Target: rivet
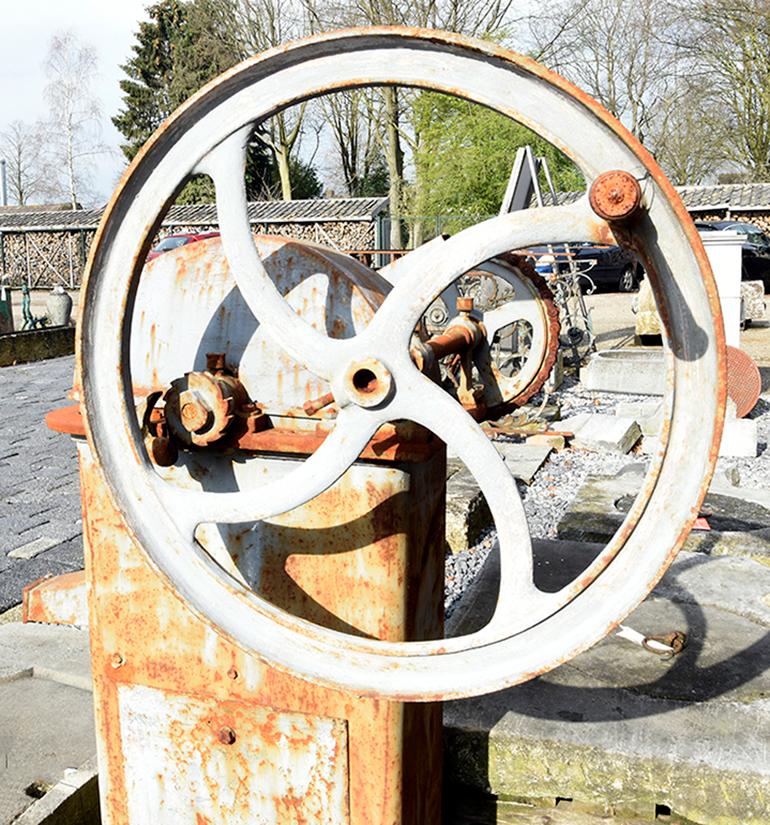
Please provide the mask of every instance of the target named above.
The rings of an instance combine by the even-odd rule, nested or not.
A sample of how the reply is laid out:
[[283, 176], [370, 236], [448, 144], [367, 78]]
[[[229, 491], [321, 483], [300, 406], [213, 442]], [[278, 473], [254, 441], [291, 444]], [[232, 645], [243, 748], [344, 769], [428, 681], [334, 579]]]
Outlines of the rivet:
[[121, 654], [116, 652], [112, 655], [110, 663], [114, 669], [120, 668], [126, 662]]
[[234, 744], [236, 740], [236, 735], [233, 729], [229, 727], [225, 726], [220, 729], [218, 733], [218, 737], [219, 741], [223, 744], [230, 745]]
[[239, 674], [236, 668], [235, 667], [231, 667], [227, 672], [228, 677], [232, 680], [236, 680], [238, 678]]

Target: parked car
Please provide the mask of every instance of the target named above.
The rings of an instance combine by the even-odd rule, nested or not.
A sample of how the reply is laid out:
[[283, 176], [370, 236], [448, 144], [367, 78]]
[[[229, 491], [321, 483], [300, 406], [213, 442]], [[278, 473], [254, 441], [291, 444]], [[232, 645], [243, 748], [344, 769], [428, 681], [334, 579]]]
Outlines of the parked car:
[[765, 293], [770, 292], [770, 240], [760, 227], [750, 223], [731, 220], [719, 221], [696, 221], [695, 226], [700, 232], [721, 231], [735, 231], [747, 236], [742, 245], [742, 280], [753, 281], [762, 281]]
[[[536, 247], [528, 250], [538, 272], [547, 276], [554, 272], [554, 267], [560, 274], [569, 272], [571, 266], [586, 274], [597, 287], [603, 287], [624, 292], [636, 291], [645, 273], [643, 267], [633, 253], [619, 246], [601, 246], [583, 242], [577, 243], [556, 244], [550, 247]], [[585, 287], [589, 286], [588, 280], [583, 279]]]
[[218, 237], [221, 233], [216, 232], [198, 233], [179, 233], [168, 235], [150, 250], [145, 261], [149, 262], [164, 253], [182, 246], [212, 237]]

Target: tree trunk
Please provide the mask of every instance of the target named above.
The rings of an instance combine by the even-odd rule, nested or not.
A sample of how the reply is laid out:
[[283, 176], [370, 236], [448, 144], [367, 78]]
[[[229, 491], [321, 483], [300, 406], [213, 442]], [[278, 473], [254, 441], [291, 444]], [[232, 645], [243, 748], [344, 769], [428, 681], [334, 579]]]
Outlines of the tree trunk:
[[390, 249], [402, 249], [401, 222], [401, 214], [403, 179], [403, 150], [401, 146], [398, 128], [399, 122], [397, 91], [394, 87], [384, 87], [383, 92], [386, 110], [386, 156], [390, 182], [389, 191], [390, 237]]
[[287, 152], [280, 149], [275, 151], [276, 161], [277, 162], [281, 186], [281, 193], [282, 200], [287, 201], [292, 199], [292, 190], [290, 176], [289, 158]]

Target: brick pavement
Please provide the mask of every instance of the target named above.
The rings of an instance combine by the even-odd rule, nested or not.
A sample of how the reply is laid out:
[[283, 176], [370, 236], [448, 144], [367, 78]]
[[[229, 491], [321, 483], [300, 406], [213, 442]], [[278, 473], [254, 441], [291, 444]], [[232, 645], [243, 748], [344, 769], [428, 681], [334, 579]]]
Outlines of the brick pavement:
[[47, 574], [54, 575], [83, 568], [83, 559], [79, 481], [75, 447], [69, 437], [47, 430], [43, 420], [45, 413], [66, 401], [66, 394], [72, 384], [74, 358], [70, 356], [29, 364], [0, 368], [0, 613], [20, 602], [22, 589], [25, 585]]

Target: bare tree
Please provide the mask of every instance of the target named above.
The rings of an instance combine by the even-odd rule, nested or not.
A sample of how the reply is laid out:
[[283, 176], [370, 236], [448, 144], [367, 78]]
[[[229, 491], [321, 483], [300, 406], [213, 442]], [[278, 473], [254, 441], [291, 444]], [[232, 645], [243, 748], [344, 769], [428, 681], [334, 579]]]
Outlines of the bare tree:
[[92, 88], [97, 72], [97, 56], [93, 47], [80, 43], [71, 31], [56, 35], [51, 39], [45, 64], [48, 83], [43, 93], [51, 113], [47, 125], [47, 139], [61, 177], [61, 184], [73, 209], [77, 209], [79, 200], [89, 193], [91, 182], [88, 160], [108, 151], [100, 137], [101, 106]]
[[50, 195], [50, 178], [51, 172], [45, 150], [46, 145], [40, 124], [32, 125], [17, 120], [9, 124], [6, 130], [0, 133], [0, 156], [7, 161], [9, 196], [19, 205], [24, 205], [41, 197]]
[[652, 135], [662, 104], [676, 105], [680, 89], [678, 81], [683, 53], [680, 45], [683, 22], [680, 16], [671, 13], [671, 2], [664, 0], [552, 0], [543, 4], [532, 19], [531, 28], [537, 58], [566, 76], [597, 99], [644, 143]]
[[[510, 23], [509, 15], [514, 0], [355, 0], [349, 3], [341, 3], [336, 0], [302, 0], [309, 22], [314, 29], [321, 30], [344, 26], [371, 25], [404, 25], [451, 30], [470, 35], [499, 35], [504, 26]], [[372, 133], [381, 143], [388, 170], [389, 188], [390, 245], [395, 250], [403, 245], [401, 222], [404, 206], [405, 180], [405, 143], [419, 142], [419, 136], [407, 134], [412, 92], [389, 85], [379, 90], [381, 104], [362, 110], [351, 109], [369, 115], [376, 109], [380, 119]], [[352, 134], [352, 123], [347, 122], [348, 135]], [[348, 151], [338, 140], [337, 144], [340, 151]]]
[[660, 106], [651, 143], [656, 159], [675, 185], [692, 185], [701, 184], [714, 177], [719, 168], [727, 158], [728, 128], [721, 106], [713, 93], [713, 87], [700, 79], [682, 78], [680, 93], [669, 99], [663, 100]]
[[709, 86], [720, 105], [725, 125], [724, 145], [727, 157], [755, 181], [770, 181], [770, 0], [728, 0], [724, 3], [717, 3], [712, 0], [696, 0], [690, 15], [691, 24], [697, 34], [692, 40], [692, 49], [707, 71]]
[[[242, 59], [307, 34], [310, 29], [303, 3], [299, 0], [203, 0], [215, 31], [240, 53]], [[257, 136], [269, 146], [273, 154], [279, 174], [282, 198], [288, 201], [292, 196], [292, 187], [290, 174], [292, 155], [297, 152], [303, 135], [303, 124], [308, 104], [302, 104], [279, 113], [268, 120]]]

